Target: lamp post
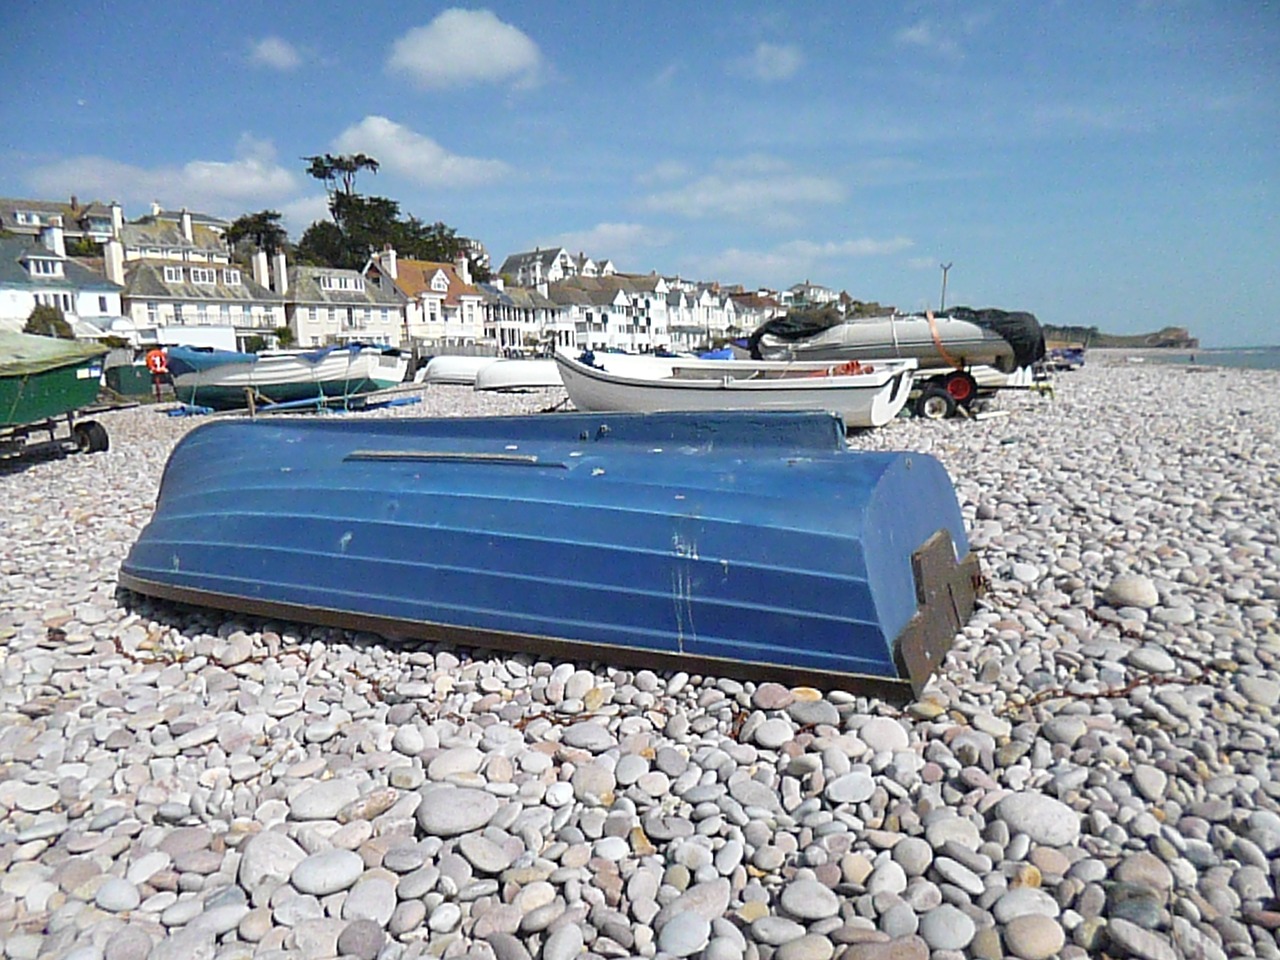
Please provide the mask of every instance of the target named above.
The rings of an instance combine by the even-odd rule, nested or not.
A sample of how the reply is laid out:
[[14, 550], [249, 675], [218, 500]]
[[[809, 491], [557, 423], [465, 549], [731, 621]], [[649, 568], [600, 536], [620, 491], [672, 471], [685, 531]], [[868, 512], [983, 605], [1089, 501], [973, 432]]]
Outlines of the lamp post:
[[947, 276], [949, 271], [952, 266], [952, 263], [939, 264], [942, 272], [942, 279], [940, 305], [939, 313], [945, 311], [945, 304], [947, 280]]

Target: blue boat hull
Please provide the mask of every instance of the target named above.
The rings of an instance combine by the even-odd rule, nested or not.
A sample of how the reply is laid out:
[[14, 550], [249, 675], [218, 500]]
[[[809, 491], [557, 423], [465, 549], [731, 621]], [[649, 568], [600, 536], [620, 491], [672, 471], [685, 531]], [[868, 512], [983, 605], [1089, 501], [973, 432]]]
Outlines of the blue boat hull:
[[506, 418], [355, 421], [226, 421], [199, 426], [177, 445], [166, 468], [156, 511], [121, 568], [121, 585], [140, 593], [259, 614], [538, 653], [576, 653], [621, 662], [700, 664], [726, 674], [788, 676], [831, 687], [858, 678], [922, 685], [972, 609], [976, 573], [950, 479], [936, 459], [917, 453], [849, 453], [838, 418], [817, 414], [583, 414]]

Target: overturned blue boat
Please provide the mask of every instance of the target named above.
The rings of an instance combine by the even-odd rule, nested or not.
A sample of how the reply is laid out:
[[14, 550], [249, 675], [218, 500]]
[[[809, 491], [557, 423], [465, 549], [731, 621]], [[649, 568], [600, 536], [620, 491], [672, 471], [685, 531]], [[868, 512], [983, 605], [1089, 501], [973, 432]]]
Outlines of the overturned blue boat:
[[252, 614], [483, 647], [837, 687], [909, 694], [926, 682], [972, 611], [979, 577], [950, 479], [935, 458], [917, 453], [850, 452], [838, 417], [816, 413], [571, 414], [467, 419], [224, 421], [202, 425], [177, 444], [166, 467], [154, 515], [121, 567], [120, 584], [139, 594]]

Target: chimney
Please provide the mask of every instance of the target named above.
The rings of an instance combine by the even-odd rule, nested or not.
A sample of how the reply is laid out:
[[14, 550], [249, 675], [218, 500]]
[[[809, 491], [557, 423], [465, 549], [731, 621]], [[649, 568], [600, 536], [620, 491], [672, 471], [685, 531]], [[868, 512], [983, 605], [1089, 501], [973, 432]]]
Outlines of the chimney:
[[455, 268], [460, 280], [465, 284], [470, 285], [472, 281], [469, 269], [469, 262], [465, 254], [459, 254], [455, 260]]
[[49, 224], [41, 230], [40, 237], [45, 247], [59, 257], [66, 257], [62, 217], [57, 215], [50, 217]]
[[123, 224], [123, 214], [121, 206], [117, 201], [112, 200], [110, 205], [112, 229], [112, 235], [118, 239], [121, 235]]
[[192, 220], [189, 212], [184, 207], [181, 212], [181, 229], [183, 237], [189, 243], [194, 243], [194, 239], [192, 225]]
[[261, 249], [257, 249], [252, 256], [252, 270], [254, 281], [262, 287], [269, 287], [268, 266], [268, 258], [266, 252]]
[[123, 245], [117, 237], [113, 235], [104, 246], [104, 265], [106, 277], [111, 282], [123, 286], [125, 281]]
[[385, 274], [393, 281], [398, 280], [397, 253], [393, 246], [387, 243], [379, 255], [378, 259], [380, 267]]
[[282, 296], [288, 293], [288, 282], [286, 258], [285, 252], [281, 250], [274, 254], [272, 265], [274, 291]]
[[71, 195], [70, 200], [70, 206], [73, 212], [79, 209], [78, 199], [76, 195]]
[[162, 212], [162, 208], [160, 204], [157, 200], [153, 200], [151, 204], [151, 216], [156, 217]]

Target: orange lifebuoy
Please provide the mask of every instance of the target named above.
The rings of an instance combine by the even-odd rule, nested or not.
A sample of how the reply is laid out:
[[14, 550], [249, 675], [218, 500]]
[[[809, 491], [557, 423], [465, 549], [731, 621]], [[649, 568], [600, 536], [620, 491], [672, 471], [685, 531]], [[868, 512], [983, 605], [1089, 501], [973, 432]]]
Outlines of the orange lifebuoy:
[[167, 358], [165, 352], [159, 349], [155, 349], [148, 352], [145, 359], [146, 365], [149, 371], [154, 374], [161, 374], [167, 372]]

